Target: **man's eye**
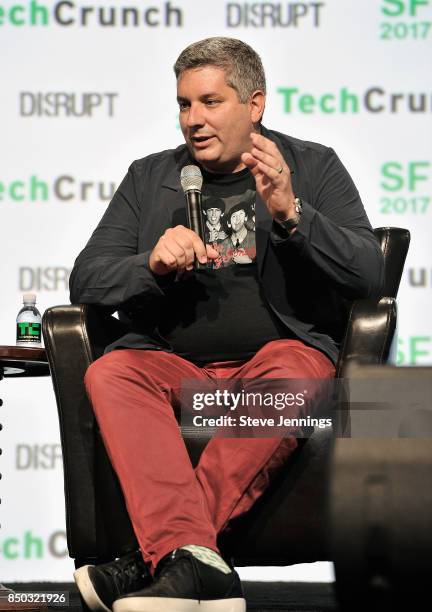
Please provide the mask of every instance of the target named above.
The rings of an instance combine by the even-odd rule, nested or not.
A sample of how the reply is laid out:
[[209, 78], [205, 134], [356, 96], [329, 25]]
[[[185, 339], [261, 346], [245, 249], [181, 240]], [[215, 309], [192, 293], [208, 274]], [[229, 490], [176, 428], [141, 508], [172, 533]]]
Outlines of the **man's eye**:
[[215, 105], [220, 101], [212, 99], [211, 99], [207, 99], [209, 100], [206, 100], [206, 105], [214, 106]]
[[179, 108], [180, 110], [184, 110], [188, 108], [189, 107], [189, 103], [185, 102], [179, 102]]

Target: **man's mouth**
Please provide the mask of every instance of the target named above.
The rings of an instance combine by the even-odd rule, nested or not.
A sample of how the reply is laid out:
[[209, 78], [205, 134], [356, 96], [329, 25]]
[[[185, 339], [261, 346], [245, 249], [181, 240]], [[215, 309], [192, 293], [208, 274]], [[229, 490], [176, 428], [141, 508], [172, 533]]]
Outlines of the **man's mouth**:
[[208, 142], [214, 138], [213, 136], [192, 136], [191, 139], [192, 143], [197, 146], [205, 146]]

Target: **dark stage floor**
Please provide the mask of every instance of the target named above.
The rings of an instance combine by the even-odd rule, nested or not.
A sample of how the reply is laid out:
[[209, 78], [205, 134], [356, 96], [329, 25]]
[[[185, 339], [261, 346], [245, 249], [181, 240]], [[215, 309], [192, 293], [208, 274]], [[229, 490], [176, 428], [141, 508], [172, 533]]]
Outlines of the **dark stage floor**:
[[[242, 581], [248, 606], [248, 611], [263, 612], [277, 611], [282, 612], [338, 612], [332, 583], [286, 582], [252, 582]], [[81, 612], [81, 606], [77, 590], [73, 583], [7, 583], [8, 587], [18, 592], [36, 592], [65, 591], [69, 592], [69, 608], [59, 607], [54, 609], [72, 612]]]

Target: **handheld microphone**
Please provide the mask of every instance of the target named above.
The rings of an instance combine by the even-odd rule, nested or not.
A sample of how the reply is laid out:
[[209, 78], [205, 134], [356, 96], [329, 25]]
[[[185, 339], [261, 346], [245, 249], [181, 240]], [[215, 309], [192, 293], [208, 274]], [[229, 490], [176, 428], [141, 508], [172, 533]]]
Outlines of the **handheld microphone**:
[[[180, 178], [182, 187], [185, 195], [188, 224], [189, 228], [195, 232], [205, 245], [205, 240], [204, 227], [202, 215], [202, 202], [201, 191], [203, 180], [201, 172], [198, 166], [194, 165], [187, 165], [182, 168]], [[208, 265], [202, 264], [195, 258], [194, 269], [205, 269]]]

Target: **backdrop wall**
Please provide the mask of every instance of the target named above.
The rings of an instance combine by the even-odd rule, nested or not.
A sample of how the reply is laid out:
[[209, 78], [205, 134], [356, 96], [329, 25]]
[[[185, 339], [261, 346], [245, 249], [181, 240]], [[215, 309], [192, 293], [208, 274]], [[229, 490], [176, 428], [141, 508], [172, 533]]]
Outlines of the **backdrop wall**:
[[[431, 58], [432, 0], [328, 0], [321, 2], [227, 2], [220, 0], [68, 0], [0, 0], [1, 105], [0, 122], [0, 236], [2, 271], [2, 296], [0, 302], [0, 344], [15, 343], [15, 320], [24, 291], [35, 291], [40, 311], [52, 305], [68, 303], [68, 277], [75, 258], [88, 239], [131, 161], [155, 151], [176, 146], [183, 140], [178, 125], [173, 64], [180, 51], [191, 42], [207, 36], [225, 35], [244, 39], [261, 54], [267, 74], [269, 91], [264, 124], [291, 135], [333, 146], [354, 178], [373, 226], [394, 225], [411, 229], [412, 242], [399, 295], [399, 364], [427, 364], [432, 362], [431, 296], [432, 270], [430, 254], [432, 163], [430, 144], [432, 108]], [[66, 553], [61, 456], [55, 402], [49, 378], [2, 381], [0, 391], [4, 404], [1, 410], [0, 456], [1, 485], [0, 580], [70, 579], [72, 564]], [[295, 570], [298, 579], [318, 578], [313, 566]], [[323, 564], [318, 579], [329, 575], [328, 565]]]

